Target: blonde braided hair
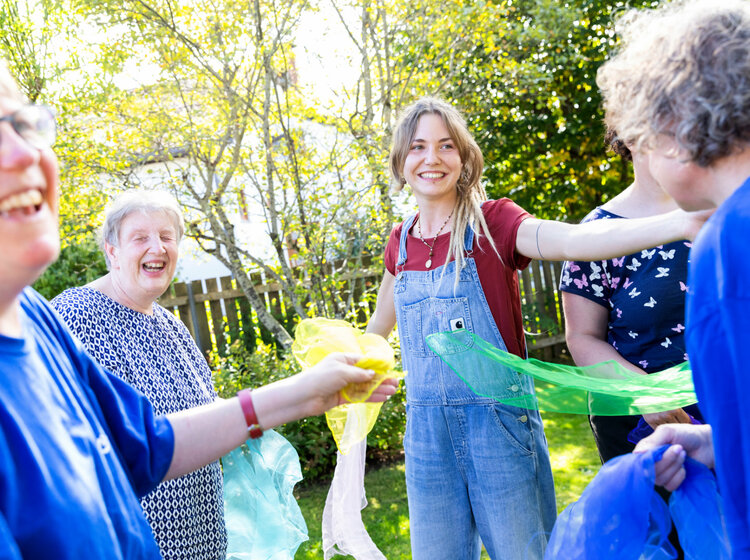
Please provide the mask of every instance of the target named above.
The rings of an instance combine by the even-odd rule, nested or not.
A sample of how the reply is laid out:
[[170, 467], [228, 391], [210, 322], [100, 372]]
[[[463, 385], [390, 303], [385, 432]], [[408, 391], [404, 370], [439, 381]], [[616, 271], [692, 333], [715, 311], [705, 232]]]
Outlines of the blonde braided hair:
[[[453, 258], [456, 262], [457, 271], [464, 266], [464, 234], [468, 225], [476, 234], [478, 247], [481, 237], [486, 237], [496, 254], [500, 257], [481, 209], [481, 203], [487, 200], [487, 195], [481, 180], [484, 162], [482, 152], [469, 131], [464, 118], [456, 108], [441, 99], [424, 97], [405, 108], [402, 112], [394, 131], [391, 150], [389, 159], [392, 189], [398, 193], [406, 183], [403, 177], [404, 164], [413, 140], [419, 120], [423, 115], [432, 114], [440, 116], [456, 145], [462, 164], [462, 169], [456, 184], [457, 200], [451, 223], [451, 235], [446, 264]], [[458, 283], [459, 275], [454, 280]]]

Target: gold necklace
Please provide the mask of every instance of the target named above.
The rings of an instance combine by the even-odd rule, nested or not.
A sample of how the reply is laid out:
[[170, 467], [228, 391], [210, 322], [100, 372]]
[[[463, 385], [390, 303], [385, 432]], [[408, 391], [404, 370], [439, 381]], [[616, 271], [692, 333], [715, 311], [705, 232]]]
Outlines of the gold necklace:
[[423, 244], [429, 249], [429, 253], [428, 258], [425, 264], [426, 269], [431, 268], [433, 251], [437, 238], [440, 234], [451, 218], [453, 213], [453, 210], [441, 226], [434, 237], [431, 245], [427, 243], [422, 234], [421, 229], [421, 215], [417, 222], [418, 232], [419, 237]]

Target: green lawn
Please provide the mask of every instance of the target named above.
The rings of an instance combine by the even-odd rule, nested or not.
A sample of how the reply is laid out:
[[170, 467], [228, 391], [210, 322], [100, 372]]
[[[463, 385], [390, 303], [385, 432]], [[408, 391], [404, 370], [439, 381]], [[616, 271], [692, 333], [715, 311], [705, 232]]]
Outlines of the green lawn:
[[[585, 416], [544, 413], [545, 432], [548, 438], [559, 511], [578, 498], [585, 487], [597, 472], [600, 465], [594, 442]], [[365, 487], [369, 504], [363, 511], [363, 522], [374, 542], [389, 560], [410, 559], [409, 534], [409, 520], [405, 486], [403, 461], [368, 472], [365, 478]], [[298, 492], [299, 503], [307, 523], [310, 539], [299, 547], [295, 560], [323, 558], [321, 540], [321, 518], [329, 484], [304, 488]]]

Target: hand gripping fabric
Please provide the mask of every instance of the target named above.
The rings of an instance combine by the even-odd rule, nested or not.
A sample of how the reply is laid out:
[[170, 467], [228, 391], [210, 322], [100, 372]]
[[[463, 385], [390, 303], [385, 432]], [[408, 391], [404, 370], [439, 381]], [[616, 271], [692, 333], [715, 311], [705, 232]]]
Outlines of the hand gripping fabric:
[[283, 436], [272, 430], [266, 430], [261, 438], [251, 440], [227, 454], [223, 458], [225, 520], [228, 540], [227, 560], [292, 560], [300, 544], [308, 539], [306, 523], [293, 494], [293, 486], [302, 479], [301, 468], [296, 450]]
[[369, 382], [349, 385], [342, 390], [342, 396], [350, 403], [334, 408], [326, 413], [326, 420], [339, 450], [344, 456], [371, 431], [383, 403], [364, 403], [385, 379], [402, 377], [400, 373], [394, 371], [395, 359], [393, 350], [383, 337], [370, 333], [362, 333], [345, 321], [320, 318], [302, 320], [295, 330], [295, 338], [292, 348], [293, 355], [303, 367], [311, 367], [331, 353], [340, 352], [362, 354], [364, 358], [355, 364], [359, 367], [375, 370], [375, 377]]
[[[645, 420], [642, 416], [637, 425], [628, 434], [627, 438], [630, 443], [637, 444], [642, 439], [652, 434], [654, 430]], [[703, 423], [688, 413], [691, 424], [700, 425]]]
[[[427, 336], [427, 343], [476, 394], [513, 406], [543, 411], [606, 416], [634, 415], [674, 410], [697, 402], [688, 362], [648, 375], [637, 374], [612, 361], [581, 367], [549, 363], [533, 359], [523, 359], [493, 346], [481, 338], [464, 330], [437, 333]], [[526, 393], [522, 391], [509, 397], [507, 387], [498, 382], [504, 378], [497, 370], [505, 366], [521, 374], [533, 378], [535, 391]]]
[[364, 484], [366, 437], [377, 419], [382, 403], [363, 403], [383, 381], [390, 377], [401, 377], [393, 369], [395, 365], [394, 352], [385, 340], [378, 335], [363, 334], [344, 321], [317, 318], [302, 321], [297, 327], [292, 352], [303, 367], [311, 367], [332, 352], [349, 352], [365, 355], [356, 365], [376, 371], [374, 379], [367, 383], [347, 386], [341, 393], [349, 402], [326, 413], [326, 419], [338, 449], [336, 467], [323, 512], [322, 537], [325, 560], [337, 554], [348, 554], [359, 560], [386, 560], [367, 532], [361, 518], [361, 510], [367, 505]]
[[668, 445], [649, 452], [623, 455], [607, 462], [583, 492], [580, 499], [566, 508], [557, 519], [545, 555], [545, 560], [668, 560], [678, 557], [668, 538], [671, 527], [670, 512], [673, 519], [687, 560], [727, 560], [731, 558], [721, 510], [721, 504], [713, 475], [705, 466], [690, 459], [686, 461], [686, 481], [671, 495], [669, 509], [654, 488], [654, 465], [662, 456]]

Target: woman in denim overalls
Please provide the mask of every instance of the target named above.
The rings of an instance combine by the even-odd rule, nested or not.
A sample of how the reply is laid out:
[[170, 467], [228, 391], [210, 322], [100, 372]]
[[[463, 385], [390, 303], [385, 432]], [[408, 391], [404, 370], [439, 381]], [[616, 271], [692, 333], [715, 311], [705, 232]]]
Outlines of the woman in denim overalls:
[[[628, 253], [686, 236], [686, 232], [699, 229], [700, 221], [685, 220], [685, 214], [636, 220], [606, 220], [574, 225], [535, 219], [508, 200], [488, 201], [480, 181], [484, 159], [458, 111], [444, 102], [426, 97], [406, 109], [396, 128], [390, 160], [392, 175], [398, 187], [410, 184], [420, 210], [393, 231], [386, 250], [386, 270], [368, 331], [387, 336], [398, 322], [407, 395], [407, 426], [404, 443], [413, 559], [473, 560], [479, 557], [482, 541], [492, 559], [520, 560], [541, 558], [556, 515], [555, 496], [546, 441], [539, 412], [504, 405], [476, 395], [425, 344], [425, 337], [434, 332], [467, 329], [500, 348], [525, 356], [516, 269], [525, 267], [531, 258], [594, 260]], [[533, 385], [510, 369], [500, 368], [508, 397], [533, 392]], [[497, 285], [510, 311], [497, 312]]]

